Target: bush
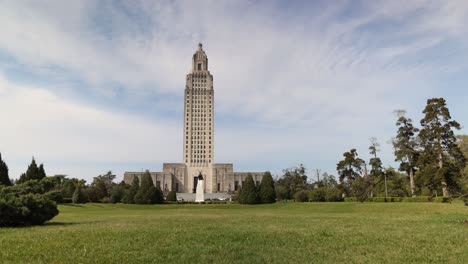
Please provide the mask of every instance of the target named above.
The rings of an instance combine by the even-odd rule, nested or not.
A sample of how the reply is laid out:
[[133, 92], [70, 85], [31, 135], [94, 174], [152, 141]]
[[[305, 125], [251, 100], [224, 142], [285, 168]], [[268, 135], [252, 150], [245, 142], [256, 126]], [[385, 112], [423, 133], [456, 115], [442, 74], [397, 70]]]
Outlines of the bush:
[[359, 177], [352, 183], [352, 187], [351, 185], [354, 194], [357, 200], [358, 201], [362, 203], [368, 200], [369, 196], [368, 196], [371, 186], [370, 182], [363, 177]]
[[430, 196], [419, 196], [415, 197], [407, 197], [403, 198], [402, 202], [430, 202], [432, 201], [432, 197]]
[[309, 200], [309, 192], [305, 190], [301, 190], [301, 191], [296, 192], [294, 196], [296, 202], [308, 202]]
[[389, 202], [390, 200], [389, 198], [383, 197], [374, 197], [369, 200], [372, 202]]
[[468, 198], [464, 198], [463, 200], [466, 207], [467, 205], [468, 207]]
[[72, 198], [63, 198], [62, 203], [66, 204], [71, 203], [72, 203]]
[[327, 201], [326, 198], [326, 193], [328, 188], [322, 187], [311, 190], [309, 193], [309, 201], [312, 202], [323, 202]]
[[452, 202], [452, 198], [450, 197], [444, 197], [440, 196], [438, 197], [434, 197], [432, 198], [432, 202], [446, 203], [450, 203]]
[[167, 196], [166, 199], [166, 201], [177, 201], [177, 196], [175, 191], [170, 191]]
[[45, 192], [46, 197], [53, 201], [57, 203], [62, 203], [63, 201], [63, 196], [61, 192], [61, 191], [56, 190], [54, 191], [50, 191], [46, 193]]
[[344, 202], [357, 202], [357, 201], [356, 197], [345, 197], [344, 200]]
[[326, 201], [331, 202], [338, 202], [343, 201], [342, 193], [338, 188], [334, 187], [330, 188], [327, 188], [326, 190], [325, 197]]
[[7, 226], [11, 226], [40, 225], [56, 216], [59, 212], [55, 203], [42, 194], [23, 194], [19, 195], [2, 191], [0, 194], [0, 226], [6, 227]]

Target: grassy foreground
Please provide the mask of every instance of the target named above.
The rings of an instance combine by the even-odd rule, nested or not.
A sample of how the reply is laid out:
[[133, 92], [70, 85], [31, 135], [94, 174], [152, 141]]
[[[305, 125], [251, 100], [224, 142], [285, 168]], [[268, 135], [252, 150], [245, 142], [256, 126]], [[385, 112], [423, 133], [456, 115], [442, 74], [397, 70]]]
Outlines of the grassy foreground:
[[43, 226], [20, 228], [0, 228], [0, 263], [238, 263], [402, 263], [419, 262], [468, 263], [468, 225], [463, 223], [468, 217], [468, 208], [462, 204], [415, 203], [279, 203], [271, 205], [257, 205], [253, 206], [229, 204], [223, 205], [112, 205], [105, 204], [59, 205], [60, 214], [49, 223]]

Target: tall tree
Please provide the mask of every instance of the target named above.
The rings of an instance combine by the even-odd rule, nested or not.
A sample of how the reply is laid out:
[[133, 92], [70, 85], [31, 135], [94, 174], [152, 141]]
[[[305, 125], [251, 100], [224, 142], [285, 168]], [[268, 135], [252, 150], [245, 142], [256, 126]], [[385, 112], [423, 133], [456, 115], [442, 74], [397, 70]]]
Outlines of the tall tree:
[[392, 143], [394, 148], [395, 160], [400, 162], [399, 170], [406, 172], [409, 178], [410, 184], [411, 195], [415, 196], [416, 189], [414, 177], [417, 169], [416, 164], [418, 160], [419, 155], [417, 138], [417, 134], [419, 129], [414, 127], [411, 119], [405, 116], [406, 111], [402, 110], [396, 110], [395, 113], [397, 115], [398, 119], [396, 123], [397, 128], [397, 134]]
[[446, 105], [445, 99], [441, 98], [428, 99], [427, 104], [423, 112], [425, 115], [421, 122], [422, 129], [419, 134], [419, 138], [423, 150], [421, 162], [420, 166], [428, 168], [431, 171], [437, 172], [432, 175], [424, 175], [427, 177], [435, 177], [432, 182], [438, 182], [442, 189], [444, 197], [450, 197], [450, 189], [456, 189], [458, 181], [461, 177], [461, 171], [464, 169], [466, 160], [459, 147], [453, 129], [459, 130], [461, 127], [459, 123], [451, 118], [449, 110]]
[[123, 202], [127, 204], [131, 204], [135, 203], [134, 199], [139, 189], [140, 183], [139, 184], [139, 179], [136, 175], [133, 179], [131, 186], [126, 192], [126, 193], [123, 199]]
[[351, 182], [355, 180], [361, 176], [363, 168], [365, 161], [359, 158], [356, 149], [351, 149], [350, 151], [343, 153], [344, 159], [337, 164], [337, 169], [339, 176], [340, 182]]
[[274, 183], [272, 176], [270, 172], [265, 172], [262, 179], [260, 186], [260, 199], [262, 203], [274, 203], [276, 200], [276, 193]]
[[12, 185], [12, 184], [9, 177], [9, 171], [8, 167], [4, 161], [2, 159], [1, 152], [0, 154], [0, 185], [5, 185], [9, 186]]
[[240, 193], [239, 198], [239, 203], [244, 204], [255, 204], [259, 203], [260, 198], [252, 176], [252, 175], [249, 174], [245, 180]]
[[[383, 177], [385, 188], [385, 195], [388, 196], [387, 185], [387, 181], [386, 176], [383, 171], [382, 163], [381, 159], [377, 156], [377, 152], [381, 151], [380, 150], [379, 147], [381, 146], [380, 145], [375, 137], [371, 137], [370, 139], [371, 145], [369, 148], [370, 153], [372, 157], [369, 162], [369, 163], [371, 167], [369, 183], [370, 184], [372, 189], [373, 189], [377, 181], [381, 179]], [[371, 198], [372, 196], [372, 190], [371, 192]]]

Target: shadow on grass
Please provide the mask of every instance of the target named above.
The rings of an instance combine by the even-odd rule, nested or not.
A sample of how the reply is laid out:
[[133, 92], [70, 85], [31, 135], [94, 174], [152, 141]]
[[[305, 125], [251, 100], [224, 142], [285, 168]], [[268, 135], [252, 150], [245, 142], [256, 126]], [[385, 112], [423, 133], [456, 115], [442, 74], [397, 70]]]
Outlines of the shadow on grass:
[[47, 222], [42, 225], [43, 226], [62, 226], [77, 225], [82, 223], [74, 222]]
[[77, 204], [65, 203], [61, 203], [63, 204], [58, 204], [62, 206], [79, 207], [85, 207], [81, 204]]

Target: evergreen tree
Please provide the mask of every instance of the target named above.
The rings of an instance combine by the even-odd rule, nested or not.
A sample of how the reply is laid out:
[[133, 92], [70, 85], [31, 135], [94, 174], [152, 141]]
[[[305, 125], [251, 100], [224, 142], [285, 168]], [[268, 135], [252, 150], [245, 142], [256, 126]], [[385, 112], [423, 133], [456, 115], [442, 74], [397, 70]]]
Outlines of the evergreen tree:
[[177, 201], [177, 196], [175, 191], [170, 191], [167, 196], [166, 199], [166, 201], [170, 201], [175, 202]]
[[410, 185], [411, 195], [415, 197], [416, 187], [414, 177], [417, 169], [416, 164], [419, 156], [418, 147], [418, 143], [416, 138], [416, 134], [420, 130], [413, 126], [411, 119], [405, 117], [405, 110], [397, 110], [396, 113], [398, 117], [396, 124], [398, 128], [397, 135], [393, 141], [395, 160], [400, 162], [399, 170], [407, 173], [409, 179]]
[[12, 185], [11, 181], [10, 180], [8, 171], [9, 171], [8, 167], [4, 161], [2, 159], [1, 152], [0, 155], [0, 185], [4, 185], [8, 186]]
[[27, 170], [26, 173], [21, 174], [21, 175], [17, 183], [22, 183], [29, 180], [40, 180], [46, 177], [46, 175], [43, 164], [42, 164], [38, 167], [34, 158], [34, 156], [30, 165], [29, 165]]
[[419, 164], [423, 173], [419, 173], [423, 177], [431, 184], [436, 184], [442, 188], [443, 196], [450, 197], [450, 189], [459, 189], [458, 183], [461, 178], [461, 173], [464, 169], [466, 160], [457, 143], [455, 135], [453, 131], [455, 129], [459, 130], [461, 127], [459, 123], [451, 119], [449, 110], [446, 106], [446, 101], [442, 98], [433, 98], [427, 100], [427, 105], [423, 112], [425, 115], [421, 122], [422, 129], [419, 134], [419, 139], [423, 149]]
[[356, 149], [351, 149], [350, 151], [343, 154], [344, 158], [344, 159], [337, 164], [337, 169], [339, 176], [340, 183], [341, 182], [351, 182], [355, 180], [362, 175], [362, 168], [365, 163], [364, 160], [360, 159], [358, 156]]
[[270, 172], [265, 172], [262, 179], [260, 186], [260, 199], [262, 203], [274, 203], [276, 200], [276, 194], [274, 182], [272, 176]]
[[134, 199], [139, 189], [140, 184], [139, 183], [139, 178], [135, 175], [133, 179], [131, 187], [128, 189], [124, 197], [123, 202], [127, 204], [131, 204], [135, 203]]
[[249, 174], [245, 180], [245, 181], [242, 187], [239, 198], [239, 203], [244, 204], [255, 204], [259, 203], [260, 198], [252, 176], [252, 175]]
[[141, 184], [134, 198], [134, 202], [138, 204], [149, 204], [162, 203], [164, 199], [162, 193], [160, 189], [155, 187], [150, 175], [149, 171], [146, 171], [144, 175], [142, 176], [141, 180]]

